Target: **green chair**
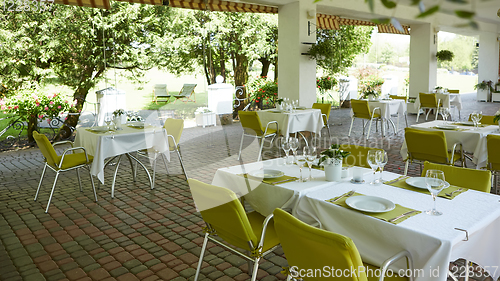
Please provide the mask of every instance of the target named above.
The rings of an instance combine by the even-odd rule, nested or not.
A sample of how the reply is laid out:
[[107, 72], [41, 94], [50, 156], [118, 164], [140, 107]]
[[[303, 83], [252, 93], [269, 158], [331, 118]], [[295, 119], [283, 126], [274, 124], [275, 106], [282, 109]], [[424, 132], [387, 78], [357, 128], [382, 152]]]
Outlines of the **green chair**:
[[[95, 200], [97, 203], [97, 196], [92, 175], [90, 173], [90, 165], [94, 157], [88, 155], [84, 147], [73, 147], [73, 143], [69, 141], [64, 141], [52, 144], [51, 144], [46, 136], [35, 131], [33, 132], [33, 136], [40, 150], [45, 158], [45, 164], [43, 170], [35, 196], [34, 201], [37, 200], [42, 183], [47, 167], [56, 172], [56, 174], [45, 212], [46, 213], [48, 212], [55, 189], [59, 174], [60, 173], [76, 169], [80, 191], [83, 192], [79, 171], [78, 169], [84, 167], [88, 169], [90, 177]], [[61, 156], [58, 156], [53, 146], [70, 143], [72, 147], [65, 150]], [[77, 153], [73, 153], [78, 150], [82, 150], [84, 152]]]
[[[409, 271], [413, 272], [413, 263], [411, 255], [408, 251], [404, 250], [389, 258], [382, 265], [382, 269], [377, 267], [363, 262], [359, 253], [353, 241], [348, 237], [335, 233], [317, 228], [306, 224], [281, 209], [275, 209], [274, 214], [274, 226], [289, 265], [291, 269], [289, 277], [303, 270], [305, 271], [326, 268], [333, 268], [337, 271], [342, 272], [352, 272], [353, 267], [355, 269], [365, 267], [365, 270], [356, 271], [358, 274], [345, 274], [345, 276], [335, 276], [335, 280], [343, 280], [362, 281], [373, 280], [375, 276], [367, 277], [366, 271], [372, 272], [381, 270], [381, 275], [379, 280], [408, 280], [408, 278], [399, 276], [395, 271], [394, 274], [385, 274], [391, 264], [401, 259], [406, 258]], [[304, 277], [304, 281], [317, 280], [327, 280], [320, 275], [315, 275], [311, 277]], [[410, 280], [414, 279], [411, 275]]]
[[[274, 228], [274, 223], [272, 220], [272, 215], [265, 217], [256, 212], [245, 213], [243, 206], [234, 192], [228, 189], [204, 183], [194, 179], [188, 179], [188, 181], [195, 204], [207, 226], [204, 229], [205, 235], [194, 280], [198, 279], [207, 245], [209, 240], [238, 254], [249, 261], [253, 262], [253, 270], [250, 272], [251, 267], [249, 265], [249, 273], [252, 281], [256, 280], [259, 261], [262, 257], [270, 253], [280, 244]], [[221, 242], [220, 239], [216, 239], [215, 236], [219, 237], [230, 245]]]
[[[393, 99], [397, 99], [404, 100], [406, 104], [408, 101], [408, 97], [406, 96], [390, 95], [389, 94], [389, 98]], [[404, 114], [405, 119], [406, 127], [408, 127], [407, 115], [407, 111], [405, 111]], [[398, 117], [400, 116], [398, 115], [397, 115]]]
[[158, 99], [165, 99], [160, 101], [168, 102], [170, 99], [171, 95], [169, 95], [167, 88], [167, 84], [155, 84], [153, 90], [153, 101], [156, 105], [158, 103]]
[[345, 158], [343, 158], [343, 163], [344, 165], [355, 166], [363, 167], [372, 169], [371, 168], [370, 166], [367, 162], [367, 158], [368, 152], [370, 150], [377, 150], [384, 151], [382, 150], [384, 149], [367, 147], [355, 145], [342, 144], [340, 147], [341, 150], [349, 151], [351, 153]]
[[496, 195], [498, 192], [497, 185], [498, 177], [500, 174], [500, 136], [498, 135], [494, 135], [490, 134], [488, 135], [487, 136], [487, 146], [488, 154], [487, 169], [491, 171], [493, 174], [494, 185], [495, 193]]
[[[445, 135], [443, 131], [429, 131], [412, 128], [405, 128], [405, 139], [407, 147], [407, 155], [404, 174], [406, 175], [408, 170], [408, 166], [410, 162], [416, 162], [420, 164], [420, 168], [422, 171], [422, 164], [426, 161], [443, 164], [454, 165], [455, 162], [460, 160], [462, 163], [462, 167], [465, 167], [465, 160], [461, 143], [455, 143], [449, 152]], [[456, 152], [457, 146], [460, 146], [460, 151]]]
[[331, 104], [313, 103], [312, 108], [315, 109], [320, 109], [321, 111], [324, 124], [324, 126], [325, 128], [326, 126], [329, 137], [330, 140], [331, 138], [328, 121], [329, 121], [329, 117], [331, 110]]
[[[480, 124], [491, 125], [498, 125], [498, 122], [494, 123], [496, 122], [493, 121], [495, 116], [493, 116], [483, 115], [480, 121], [482, 123]], [[471, 115], [469, 115], [469, 117], [468, 121], [472, 121]]]
[[428, 111], [426, 115], [426, 121], [428, 118], [428, 116], [432, 109], [435, 109], [435, 119], [436, 121], [439, 113], [439, 109], [441, 102], [441, 100], [436, 98], [436, 94], [419, 93], [419, 98], [420, 104], [418, 110], [416, 121], [417, 123], [421, 113], [421, 109], [428, 109]]
[[[176, 98], [175, 102], [180, 99], [183, 102], [196, 102], [195, 93], [195, 91], [194, 90], [197, 85], [198, 84], [184, 84], [182, 88], [179, 93], [180, 94], [174, 95], [172, 96]], [[191, 99], [191, 96], [193, 96], [193, 99]]]
[[[369, 126], [366, 140], [369, 138], [370, 130], [371, 130], [372, 120], [381, 121], [381, 111], [379, 107], [374, 108], [373, 111], [371, 111], [367, 101], [361, 100], [354, 100], [354, 98], [351, 102], [352, 112], [351, 123], [348, 136], [350, 137], [354, 120], [356, 118], [363, 119], [363, 136], [365, 131], [365, 120], [369, 120]], [[378, 110], [378, 113], [375, 112]]]
[[[169, 152], [176, 152], [183, 172], [186, 178], [188, 178], [182, 159], [180, 151], [180, 139], [183, 131], [184, 125], [184, 119], [179, 119], [167, 118], [164, 124], [164, 127], [167, 133], [167, 139], [169, 146]], [[164, 154], [152, 148], [144, 150], [138, 151], [138, 155], [146, 157], [153, 161], [153, 173], [151, 189], [154, 189], [156, 169], [157, 158], [162, 157], [163, 162], [165, 166], [167, 173], [169, 173], [168, 167], [165, 158]], [[137, 162], [135, 165], [136, 167], [134, 171], [137, 172]]]
[[[261, 160], [263, 147], [264, 143], [264, 139], [268, 137], [272, 137], [271, 144], [279, 131], [278, 125], [278, 121], [272, 121], [267, 123], [265, 128], [263, 128], [259, 117], [256, 111], [239, 111], [238, 113], [243, 130], [243, 133], [241, 139], [238, 160], [240, 160], [243, 145], [243, 141], [245, 136], [253, 137], [258, 139], [261, 141], [259, 153], [257, 162]], [[272, 124], [276, 125], [276, 129], [268, 128]]]
[[489, 193], [491, 189], [491, 172], [487, 170], [483, 170], [466, 168], [446, 165], [439, 164], [435, 164], [425, 161], [424, 164], [424, 168], [422, 172], [422, 177], [425, 177], [426, 171], [432, 169], [439, 170], [443, 171], [445, 175], [445, 179], [449, 184], [475, 190]]

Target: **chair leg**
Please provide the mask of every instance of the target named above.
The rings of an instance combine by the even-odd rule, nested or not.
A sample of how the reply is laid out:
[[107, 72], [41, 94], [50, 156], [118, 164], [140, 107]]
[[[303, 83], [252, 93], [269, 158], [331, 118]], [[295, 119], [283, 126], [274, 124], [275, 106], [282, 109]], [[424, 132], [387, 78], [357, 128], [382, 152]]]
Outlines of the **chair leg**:
[[372, 124], [372, 120], [370, 118], [369, 125], [369, 126], [366, 139], [368, 140], [369, 138], [371, 128]]
[[39, 183], [35, 196], [34, 201], [36, 201], [39, 193], [44, 176], [47, 166], [47, 164], [45, 164], [43, 170]]
[[240, 145], [239, 152], [237, 160], [240, 160], [241, 158], [242, 148], [243, 144], [244, 134], [243, 132], [241, 139]]
[[251, 281], [255, 281], [258, 273], [258, 269], [260, 257], [258, 258], [257, 258], [252, 262], [254, 263], [252, 273]]
[[97, 198], [96, 189], [94, 184], [93, 177], [90, 171], [90, 168], [87, 164], [88, 171], [89, 169], [89, 174], [90, 178], [93, 191], [95, 199], [95, 202], [97, 202]]
[[409, 163], [409, 161], [408, 160], [404, 161], [406, 162], [405, 165], [404, 175], [406, 176], [408, 171]]
[[187, 181], [188, 177], [183, 163], [182, 158], [180, 151], [180, 148], [178, 148], [177, 150], [176, 148], [177, 155], [178, 155], [181, 166], [181, 167], [186, 178]]
[[416, 121], [418, 124], [418, 120], [421, 113], [421, 108], [419, 107], [417, 111], [417, 116]]
[[350, 137], [352, 129], [354, 118], [355, 117], [351, 118], [351, 123], [348, 135], [348, 137]]
[[115, 184], [117, 174], [120, 163], [120, 162], [122, 155], [120, 155], [117, 162], [115, 169], [112, 185], [111, 192], [111, 198], [114, 198], [114, 194]]
[[163, 153], [161, 154], [164, 165], [168, 175], [169, 173], [170, 175], [169, 171], [168, 166], [165, 159], [165, 155]]
[[261, 161], [262, 157], [262, 152], [264, 143], [264, 139], [266, 138], [262, 137], [261, 139], [261, 143], [258, 157], [258, 161], [257, 159], [258, 162]]
[[195, 275], [194, 281], [197, 281], [199, 276], [199, 272], [200, 272], [203, 261], [204, 254], [206, 250], [208, 239], [208, 233], [205, 233], [205, 236], [201, 251], [197, 268]]
[[48, 213], [48, 208], [49, 210], [50, 205], [55, 189], [59, 174], [59, 171], [57, 171], [56, 174], [52, 189], [50, 194], [46, 209], [45, 213]]
[[158, 158], [157, 152], [155, 152], [155, 156], [153, 162], [153, 175], [152, 179], [151, 190], [153, 190], [155, 185], [155, 178], [156, 172], [157, 156]]
[[329, 138], [329, 142], [331, 140], [330, 129], [329, 131], [329, 126], [327, 123], [327, 130]]
[[80, 192], [84, 192], [83, 191], [81, 183], [81, 180], [79, 170], [79, 168], [76, 169], [76, 170], [78, 181], [79, 186], [80, 190]]

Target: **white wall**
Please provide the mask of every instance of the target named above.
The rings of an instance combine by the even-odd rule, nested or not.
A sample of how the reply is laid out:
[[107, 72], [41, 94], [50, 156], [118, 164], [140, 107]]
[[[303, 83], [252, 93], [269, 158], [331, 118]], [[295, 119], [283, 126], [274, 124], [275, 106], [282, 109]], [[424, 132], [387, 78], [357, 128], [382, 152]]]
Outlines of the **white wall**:
[[436, 86], [437, 68], [437, 60], [435, 56], [437, 51], [437, 44], [436, 46], [437, 36], [431, 24], [411, 24], [410, 53], [410, 73], [409, 96], [412, 97], [417, 97], [419, 92], [428, 92]]

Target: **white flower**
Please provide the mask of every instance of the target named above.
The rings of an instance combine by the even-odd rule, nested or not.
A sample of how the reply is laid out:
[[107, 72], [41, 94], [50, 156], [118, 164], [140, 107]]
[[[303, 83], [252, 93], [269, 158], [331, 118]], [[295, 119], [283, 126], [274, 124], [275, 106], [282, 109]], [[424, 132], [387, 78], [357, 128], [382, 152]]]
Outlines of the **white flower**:
[[495, 114], [495, 116], [500, 115], [500, 108]]

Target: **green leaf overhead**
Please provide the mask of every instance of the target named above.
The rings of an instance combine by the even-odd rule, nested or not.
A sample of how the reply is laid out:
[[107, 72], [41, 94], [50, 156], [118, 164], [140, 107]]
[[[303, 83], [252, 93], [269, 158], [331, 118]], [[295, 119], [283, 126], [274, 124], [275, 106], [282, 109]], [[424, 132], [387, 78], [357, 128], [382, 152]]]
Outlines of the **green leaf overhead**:
[[374, 1], [376, 0], [365, 0], [365, 3], [368, 3], [369, 8], [372, 13], [374, 12]]
[[377, 24], [390, 24], [391, 22], [391, 18], [378, 18], [376, 19], [372, 19], [371, 21]]
[[440, 7], [441, 6], [437, 5], [435, 6], [434, 6], [430, 8], [424, 12], [418, 15], [417, 18], [423, 18], [431, 15], [439, 11]]
[[474, 12], [458, 10], [456, 10], [455, 13], [458, 17], [462, 18], [469, 19], [473, 18], [475, 14]]
[[398, 5], [394, 2], [389, 0], [381, 0], [382, 3], [386, 8], [391, 9], [395, 8]]

